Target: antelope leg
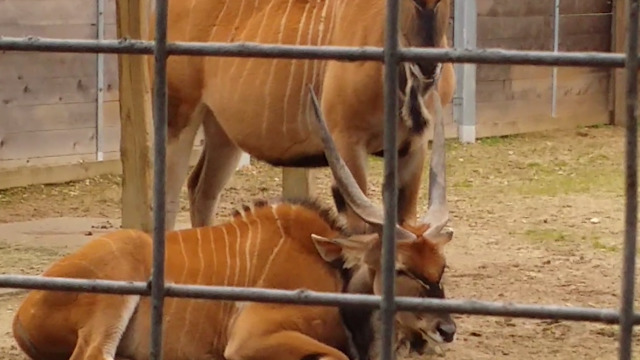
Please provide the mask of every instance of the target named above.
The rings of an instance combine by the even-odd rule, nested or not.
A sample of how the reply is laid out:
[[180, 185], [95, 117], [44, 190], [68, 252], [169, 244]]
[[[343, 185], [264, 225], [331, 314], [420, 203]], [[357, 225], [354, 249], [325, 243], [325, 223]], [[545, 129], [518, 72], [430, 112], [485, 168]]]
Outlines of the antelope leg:
[[282, 331], [254, 339], [232, 352], [225, 350], [225, 356], [226, 360], [250, 360], [257, 359], [266, 360], [271, 359], [288, 360], [298, 360], [302, 359], [317, 360], [321, 359], [326, 360], [348, 360], [348, 357], [340, 351], [332, 347], [326, 345], [308, 336], [296, 331]]

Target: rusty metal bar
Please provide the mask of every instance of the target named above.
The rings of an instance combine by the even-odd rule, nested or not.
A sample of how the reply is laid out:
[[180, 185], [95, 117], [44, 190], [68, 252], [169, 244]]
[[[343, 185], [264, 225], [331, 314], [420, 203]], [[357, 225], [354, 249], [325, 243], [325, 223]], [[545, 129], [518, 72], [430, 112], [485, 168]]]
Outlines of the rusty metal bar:
[[385, 360], [391, 360], [395, 359], [393, 343], [395, 328], [395, 315], [396, 311], [395, 294], [395, 252], [395, 229], [397, 222], [397, 201], [398, 197], [397, 180], [397, 165], [398, 161], [397, 142], [398, 95], [399, 79], [398, 72], [400, 63], [399, 56], [399, 0], [386, 0], [386, 17], [384, 51], [384, 120], [383, 133], [384, 169], [382, 194], [384, 207], [384, 218], [381, 253], [382, 289], [381, 324], [380, 359]]
[[621, 288], [620, 333], [619, 360], [632, 360], [632, 339], [634, 304], [635, 268], [637, 241], [638, 201], [638, 157], [637, 153], [638, 117], [637, 113], [638, 91], [638, 56], [639, 0], [628, 0], [628, 12], [626, 66], [626, 135], [625, 158], [626, 165], [625, 190], [626, 201], [625, 208], [625, 226]]
[[[403, 48], [398, 50], [399, 61], [431, 60], [458, 63], [575, 66], [618, 68], [625, 68], [625, 54], [594, 52], [574, 52], [526, 51], [495, 49], [451, 49]], [[254, 43], [223, 43], [173, 42], [167, 44], [167, 54], [172, 55], [191, 55], [233, 57], [277, 58], [300, 59], [328, 59], [348, 61], [384, 61], [383, 49], [378, 47], [307, 46], [262, 44]], [[153, 42], [137, 40], [104, 40], [100, 42], [89, 40], [48, 39], [32, 37], [23, 38], [5, 37], [0, 36], [0, 51], [70, 52], [75, 53], [101, 53], [153, 54]]]
[[[438, 299], [407, 297], [396, 297], [397, 310], [408, 311], [439, 311], [464, 314], [505, 317], [547, 319], [614, 324], [620, 323], [620, 312], [613, 309], [557, 306], [530, 305], [470, 300]], [[297, 291], [257, 288], [166, 284], [164, 295], [168, 297], [260, 302], [291, 304], [333, 306], [355, 306], [373, 309], [380, 309], [382, 297], [375, 295], [353, 294], [307, 291], [303, 290]], [[144, 282], [77, 279], [34, 276], [30, 275], [0, 275], [0, 288], [14, 288], [114, 294], [133, 294], [150, 297], [150, 282]], [[640, 325], [640, 312], [632, 315], [633, 325]]]
[[153, 198], [153, 258], [151, 284], [151, 323], [150, 360], [162, 360], [163, 309], [164, 305], [165, 281], [165, 201], [167, 122], [167, 76], [166, 69], [168, 56], [167, 51], [167, 37], [168, 7], [167, 0], [155, 0], [156, 11], [154, 59], [153, 117], [154, 141]]

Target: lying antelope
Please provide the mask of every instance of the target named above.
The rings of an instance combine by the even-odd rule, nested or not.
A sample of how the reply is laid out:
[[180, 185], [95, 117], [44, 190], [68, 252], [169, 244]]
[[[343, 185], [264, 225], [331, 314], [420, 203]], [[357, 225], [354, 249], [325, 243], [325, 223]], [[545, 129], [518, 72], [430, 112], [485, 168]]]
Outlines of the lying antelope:
[[[166, 197], [168, 230], [173, 229], [179, 206], [179, 193], [187, 175], [189, 157], [197, 131], [202, 123], [205, 142], [203, 151], [187, 182], [192, 226], [212, 225], [219, 197], [236, 168], [243, 150], [254, 158], [275, 166], [298, 167], [325, 167], [327, 163], [319, 137], [313, 131], [313, 113], [304, 84], [311, 84], [318, 95], [338, 150], [362, 191], [367, 194], [367, 154], [383, 156], [383, 66], [377, 62], [347, 62], [320, 60], [268, 59], [225, 57], [172, 56], [168, 61], [168, 120]], [[169, 0], [168, 37], [170, 41], [220, 42], [250, 42], [299, 45], [384, 46], [385, 0]], [[399, 93], [401, 108], [398, 125], [399, 147], [399, 197], [398, 216], [401, 221], [415, 221], [418, 195], [425, 160], [426, 94], [435, 82], [443, 106], [451, 101], [456, 86], [452, 64], [446, 62], [442, 68], [436, 63], [425, 61], [402, 66]], [[400, 0], [400, 43], [402, 47], [447, 47], [446, 31], [450, 12], [450, 0]], [[363, 230], [363, 223], [349, 208], [334, 183], [331, 190], [339, 213], [346, 212], [349, 228]], [[154, 20], [152, 15], [149, 37], [153, 38]]]
[[[364, 221], [372, 225], [373, 233], [350, 233], [332, 212], [311, 201], [257, 202], [235, 213], [233, 219], [223, 224], [168, 232], [166, 239], [166, 281], [170, 283], [272, 288], [293, 290], [302, 288], [322, 292], [339, 292], [380, 294], [380, 255], [383, 212], [366, 198], [339, 155], [318, 109], [318, 121], [329, 164], [345, 200]], [[294, 305], [167, 298], [165, 302], [163, 357], [168, 360], [313, 359], [376, 359], [380, 337], [378, 312], [359, 308]], [[13, 334], [21, 349], [34, 360], [128, 359], [139, 360], [148, 358], [150, 335], [150, 301], [148, 297], [34, 290], [29, 293], [13, 318]], [[429, 190], [431, 206], [419, 226], [397, 225], [396, 294], [402, 296], [445, 298], [441, 282], [445, 267], [443, 248], [452, 238], [452, 232], [442, 230], [448, 220], [444, 176], [444, 136], [441, 107], [437, 105]], [[146, 233], [130, 230], [119, 230], [93, 240], [75, 252], [54, 263], [42, 276], [94, 279], [141, 281], [149, 279], [152, 260], [152, 240]], [[457, 326], [448, 314], [399, 312], [396, 317], [399, 348], [421, 353], [437, 344], [453, 341]]]

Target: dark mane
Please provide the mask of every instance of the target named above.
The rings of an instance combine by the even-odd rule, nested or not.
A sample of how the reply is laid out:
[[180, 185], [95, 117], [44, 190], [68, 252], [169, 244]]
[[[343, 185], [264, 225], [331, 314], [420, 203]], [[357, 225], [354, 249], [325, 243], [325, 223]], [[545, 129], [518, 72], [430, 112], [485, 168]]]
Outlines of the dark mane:
[[[339, 218], [338, 214], [334, 209], [327, 206], [320, 202], [320, 200], [316, 198], [301, 198], [285, 199], [281, 197], [277, 197], [269, 200], [264, 199], [260, 199], [253, 201], [251, 206], [244, 204], [242, 206], [242, 212], [246, 214], [264, 207], [279, 204], [288, 204], [301, 206], [314, 212], [320, 217], [334, 230], [344, 235], [349, 235], [350, 233], [343, 220]], [[239, 209], [234, 209], [231, 214], [232, 218], [243, 215]]]

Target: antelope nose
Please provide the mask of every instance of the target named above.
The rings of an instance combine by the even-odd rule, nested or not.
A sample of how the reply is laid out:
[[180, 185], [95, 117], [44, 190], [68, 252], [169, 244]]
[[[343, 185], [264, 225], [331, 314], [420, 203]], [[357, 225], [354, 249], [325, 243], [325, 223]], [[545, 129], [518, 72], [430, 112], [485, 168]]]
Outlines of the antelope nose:
[[437, 327], [438, 332], [445, 342], [449, 343], [453, 341], [456, 331], [456, 327], [455, 323], [451, 322], [440, 322]]

